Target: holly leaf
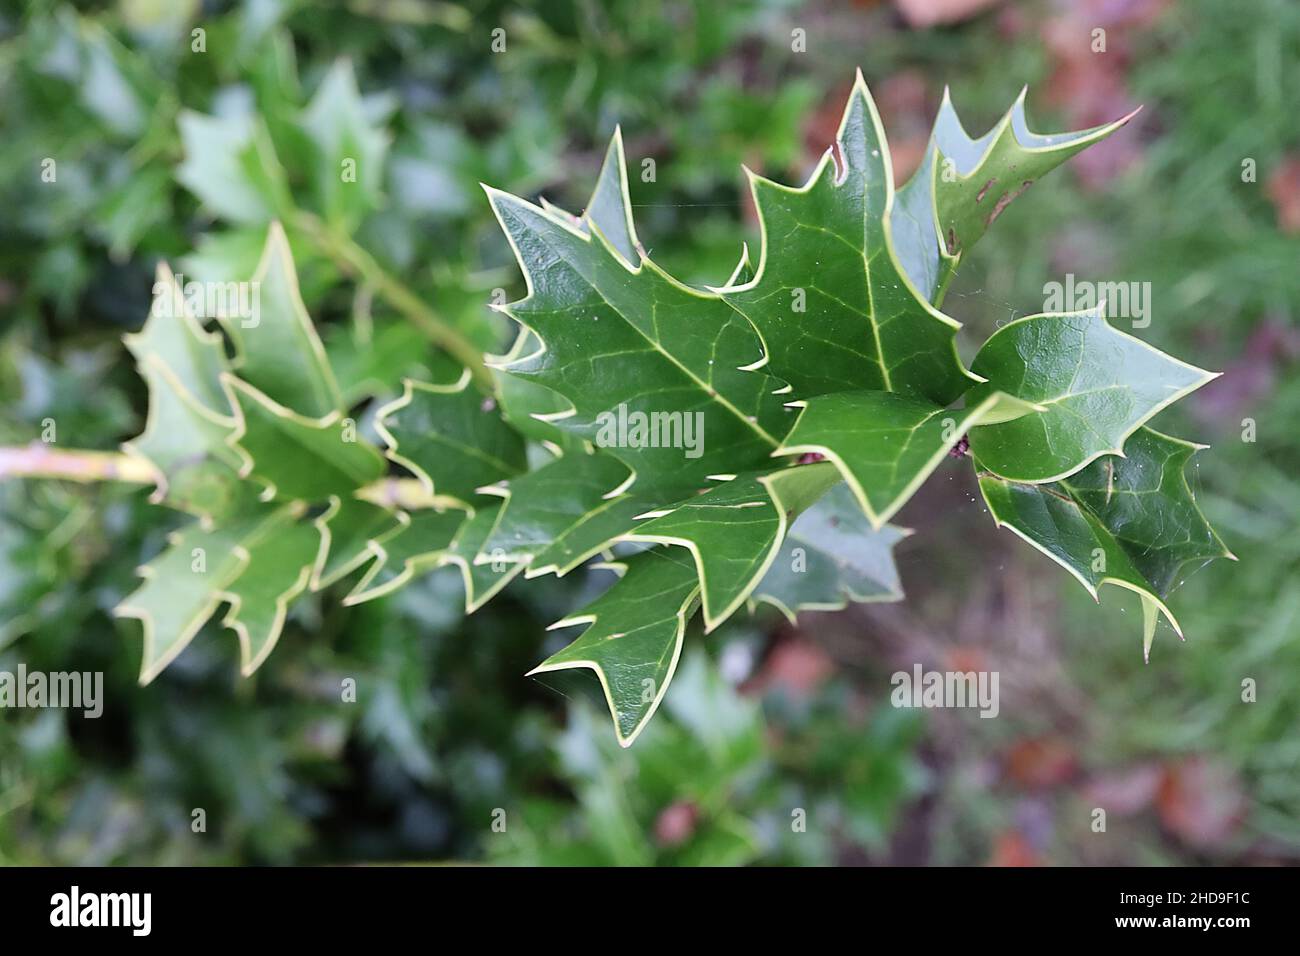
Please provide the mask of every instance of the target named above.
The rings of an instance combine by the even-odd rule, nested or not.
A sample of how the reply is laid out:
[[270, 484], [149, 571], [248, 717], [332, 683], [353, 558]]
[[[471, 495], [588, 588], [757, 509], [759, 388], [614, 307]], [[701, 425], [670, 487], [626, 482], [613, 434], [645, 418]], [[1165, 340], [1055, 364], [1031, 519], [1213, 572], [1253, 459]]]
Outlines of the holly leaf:
[[166, 264], [158, 263], [150, 313], [140, 332], [123, 335], [123, 342], [141, 364], [152, 357], [162, 364], [189, 395], [194, 403], [217, 417], [230, 417], [230, 408], [220, 381], [221, 374], [229, 369], [221, 336], [204, 329], [193, 312], [183, 290]]
[[1098, 518], [1110, 530], [1157, 595], [1166, 596], [1176, 586], [1186, 565], [1223, 557], [1236, 560], [1212, 528], [1197, 504], [1186, 478], [1186, 466], [1196, 452], [1206, 447], [1167, 436], [1148, 428], [1141, 428], [1126, 441], [1124, 457], [1108, 457], [1097, 461], [1060, 482], [1058, 486]]
[[607, 449], [633, 469], [638, 479], [656, 487], [671, 485], [683, 488], [703, 483], [710, 474], [734, 470], [769, 457], [789, 422], [775, 391], [782, 384], [754, 369], [764, 361], [760, 341], [746, 321], [719, 298], [682, 285], [647, 259], [631, 267], [593, 224], [585, 232], [553, 212], [485, 186], [495, 213], [512, 245], [528, 284], [528, 296], [502, 309], [537, 335], [541, 348], [501, 368], [551, 389], [571, 404], [566, 414], [552, 418], [557, 425], [594, 443], [613, 415], [637, 416], [670, 415], [680, 437], [688, 423], [709, 440], [696, 457], [687, 457], [672, 442], [620, 443]]
[[812, 504], [839, 479], [829, 462], [788, 468], [768, 474], [737, 476], [675, 507], [642, 515], [649, 519], [635, 526], [622, 540], [665, 544], [688, 548], [699, 574], [706, 634], [725, 621], [743, 604], [774, 562], [791, 519]]
[[471, 517], [462, 524], [455, 537], [440, 558], [440, 565], [452, 564], [459, 568], [464, 588], [466, 613], [472, 613], [498, 593], [525, 567], [526, 562], [508, 560], [500, 555], [490, 556], [488, 561], [476, 564], [475, 560], [482, 552], [491, 531], [496, 526], [503, 503], [477, 508]]
[[621, 128], [616, 126], [597, 178], [597, 184], [584, 212], [583, 221], [594, 223], [628, 264], [636, 265], [643, 254], [632, 217], [623, 142]]
[[911, 532], [889, 525], [874, 530], [847, 483], [838, 485], [796, 518], [768, 570], [751, 595], [751, 604], [767, 603], [777, 608], [794, 624], [798, 610], [839, 610], [849, 603], [902, 601], [903, 592], [892, 554], [892, 546]]
[[222, 597], [231, 603], [223, 624], [237, 632], [241, 653], [241, 674], [246, 677], [257, 670], [273, 650], [283, 629], [289, 604], [306, 590], [310, 582], [320, 547], [320, 533], [312, 524], [300, 522], [278, 530], [272, 535], [263, 538], [251, 551], [245, 567], [222, 592]]
[[376, 429], [388, 446], [387, 456], [415, 474], [430, 493], [448, 496], [470, 503], [478, 487], [514, 477], [527, 469], [524, 439], [497, 412], [495, 402], [472, 387], [468, 370], [452, 385], [437, 385], [405, 379], [403, 395], [376, 412]]
[[1029, 130], [1025, 114], [1026, 87], [1006, 114], [989, 132], [975, 140], [965, 132], [946, 87], [923, 163], [899, 193], [893, 225], [899, 257], [909, 277], [926, 300], [938, 305], [964, 254], [1015, 199], [1047, 173], [1082, 150], [1105, 139], [1129, 122], [1137, 111], [1108, 124], [1077, 132], [1038, 134]]
[[575, 641], [544, 661], [530, 675], [580, 668], [590, 669], [597, 675], [612, 716], [619, 745], [627, 748], [634, 742], [664, 698], [680, 657], [685, 626], [699, 587], [692, 560], [669, 549], [651, 549], [611, 565], [600, 566], [623, 571], [619, 580], [595, 601], [551, 626], [551, 630], [583, 624], [589, 625]]
[[496, 523], [476, 559], [477, 563], [505, 560], [529, 563], [543, 555], [542, 569], [564, 573], [600, 551], [630, 526], [635, 515], [646, 509], [646, 502], [622, 493], [632, 478], [626, 465], [607, 454], [569, 454], [498, 486], [485, 487], [481, 491], [505, 498]]
[[266, 228], [262, 225], [206, 233], [198, 237], [194, 251], [180, 258], [179, 265], [184, 276], [197, 281], [222, 283], [244, 281], [254, 275], [262, 259], [266, 244]]
[[343, 600], [344, 605], [358, 604], [392, 593], [420, 574], [442, 566], [444, 556], [469, 516], [467, 511], [452, 507], [444, 509], [425, 509], [409, 513], [399, 512], [399, 527], [368, 544], [374, 558], [361, 579]]
[[532, 578], [547, 574], [563, 576], [581, 565], [590, 558], [605, 551], [625, 532], [634, 525], [637, 515], [644, 511], [648, 501], [632, 493], [621, 493], [609, 498], [603, 498], [588, 511], [562, 530], [528, 562], [525, 577]]
[[986, 475], [980, 479], [981, 490], [997, 524], [1007, 527], [1058, 562], [1083, 583], [1096, 600], [1101, 584], [1109, 583], [1135, 591], [1142, 597], [1144, 618], [1144, 657], [1148, 657], [1159, 612], [1164, 614], [1181, 638], [1182, 631], [1164, 602], [1190, 562], [1200, 566], [1217, 557], [1235, 559], [1204, 518], [1186, 481], [1185, 466], [1199, 446], [1143, 428], [1128, 439], [1125, 457], [1107, 456], [1064, 480], [1050, 484], [1021, 484]]
[[[615, 250], [632, 266], [639, 261], [643, 251], [637, 238], [632, 215], [621, 129], [616, 126], [602, 163], [595, 187], [582, 216], [576, 216], [542, 198], [538, 201], [545, 210], [569, 222], [580, 231], [588, 232], [588, 223], [595, 223]], [[570, 405], [563, 397], [535, 382], [502, 372], [498, 368], [496, 377], [504, 417], [526, 437], [549, 443], [558, 454], [582, 449], [582, 440], [552, 423], [556, 417], [564, 417]], [[499, 364], [503, 367], [541, 350], [541, 342], [527, 327], [521, 327], [510, 352]]]
[[898, 259], [891, 233], [890, 213], [895, 197], [888, 147], [876, 107], [859, 71], [838, 132], [838, 161], [829, 149], [807, 183], [795, 190], [750, 173], [750, 182], [764, 234], [757, 274], [743, 285], [718, 289], [723, 298], [751, 321], [760, 334], [769, 357], [769, 371], [789, 383], [795, 395], [806, 398], [834, 392], [865, 390], [891, 391], [947, 405], [976, 380], [962, 367], [954, 339], [960, 324], [937, 311], [916, 291]]
[[623, 259], [630, 265], [634, 265], [644, 257], [644, 251], [637, 236], [632, 214], [621, 127], [616, 125], [597, 177], [597, 182], [582, 214], [576, 215], [554, 204], [544, 197], [539, 197], [539, 204], [544, 210], [569, 223], [576, 229], [585, 233], [593, 223]]
[[791, 404], [804, 410], [777, 455], [816, 453], [830, 460], [846, 479], [873, 529], [880, 529], [908, 500], [972, 426], [986, 420], [1016, 418], [1037, 413], [1035, 406], [999, 393], [990, 393], [977, 403], [956, 412], [919, 400], [877, 390], [824, 395]]
[[389, 145], [389, 135], [368, 116], [349, 60], [339, 59], [328, 71], [303, 115], [301, 125], [315, 147], [317, 156], [312, 171], [313, 186], [321, 209], [328, 221], [347, 231], [354, 229], [368, 213], [380, 205], [384, 164]]
[[1098, 589], [1106, 583], [1134, 591], [1142, 597], [1144, 609], [1144, 653], [1149, 649], [1156, 623], [1155, 610], [1163, 614], [1181, 638], [1182, 630], [1172, 612], [1133, 563], [1128, 553], [1102, 521], [1072, 498], [1049, 485], [1020, 484], [989, 475], [980, 479], [980, 489], [998, 527], [1006, 527], [1057, 562], [1079, 580], [1094, 599], [1099, 601]]
[[567, 416], [569, 404], [563, 397], [536, 382], [518, 377], [502, 370], [521, 357], [537, 352], [541, 347], [540, 342], [528, 328], [521, 328], [509, 353], [495, 362], [498, 367], [492, 369], [502, 416], [519, 434], [528, 439], [542, 443], [556, 455], [585, 451], [585, 443], [578, 436], [563, 430], [553, 423], [554, 418]]
[[177, 120], [185, 157], [176, 171], [177, 181], [196, 195], [204, 206], [219, 216], [237, 223], [262, 225], [292, 207], [284, 172], [275, 154], [269, 135], [259, 121], [248, 115], [214, 117], [183, 110]]
[[[1168, 592], [1189, 565], [1227, 554], [1193, 501], [1183, 470], [1193, 448], [1142, 427], [1158, 410], [1212, 377], [1107, 326], [1102, 311], [1024, 319], [996, 332], [968, 372], [955, 351], [956, 323], [936, 308], [961, 256], [1030, 181], [1121, 124], [1063, 136], [1035, 136], [1024, 123], [1023, 97], [987, 137], [968, 138], [945, 100], [924, 170], [896, 196], [885, 132], [859, 73], [834, 145], [801, 189], [750, 176], [764, 237], [756, 268], [746, 247], [725, 287], [692, 289], [647, 258], [633, 223], [621, 134], [616, 130], [582, 216], [486, 189], [528, 284], [525, 299], [500, 308], [521, 326], [510, 353], [491, 362], [499, 392], [480, 396], [467, 375], [450, 385], [408, 384], [376, 418], [390, 458], [421, 479], [423, 502], [407, 482], [379, 483], [386, 461], [359, 437], [302, 301], [286, 235], [273, 224], [248, 290], [215, 310], [237, 356], [228, 364], [221, 341], [183, 311], [173, 324], [147, 323], [131, 343], [158, 407], [137, 447], [155, 459], [171, 500], [205, 515], [162, 555], [123, 612], [146, 618], [146, 672], [157, 673], [225, 599], [248, 673], [271, 651], [293, 597], [356, 573], [346, 604], [375, 599], [434, 569], [457, 565], [471, 612], [518, 574], [565, 574], [622, 541], [663, 544], [616, 563], [625, 575], [596, 601], [555, 626], [587, 624], [585, 632], [533, 673], [590, 669], [598, 675], [622, 745], [632, 743], [663, 698], [680, 653], [686, 622], [698, 601], [710, 631], [744, 604], [770, 603], [786, 613], [902, 596], [890, 549], [906, 532], [884, 524], [969, 431], [986, 500], [996, 519], [1053, 556], [1094, 593], [1107, 582], [1141, 594], [1147, 647]], [[313, 182], [330, 228], [349, 229], [379, 203], [385, 139], [345, 65], [332, 70], [302, 117], [291, 94], [276, 119], [277, 144], [299, 154], [309, 136], [318, 161]], [[260, 122], [221, 130], [189, 117], [195, 140], [230, 135], [206, 156], [191, 147], [183, 170], [202, 197], [199, 173], [242, 178], [213, 208], [240, 223], [261, 223], [286, 209], [287, 190]], [[247, 229], [198, 262], [228, 272], [248, 255]], [[529, 470], [527, 440], [539, 441], [560, 457]], [[212, 550], [205, 579], [196, 584], [184, 558]], [[350, 395], [375, 384], [360, 366], [347, 377]], [[289, 505], [274, 511], [249, 498], [258, 487]], [[176, 299], [176, 280], [159, 273], [162, 302]], [[804, 465], [773, 462], [796, 453], [829, 459]], [[233, 464], [244, 481], [221, 498]], [[154, 648], [154, 620], [174, 636]], [[328, 506], [309, 524], [306, 506]]]
[[200, 404], [156, 354], [146, 354], [137, 367], [148, 388], [149, 404], [145, 428], [141, 435], [123, 445], [125, 452], [148, 459], [156, 471], [157, 483], [151, 500], [210, 519], [229, 513], [249, 498], [247, 486], [240, 480], [241, 459], [228, 443], [236, 428], [236, 420], [230, 416], [219, 416]]
[[743, 243], [740, 258], [723, 288], [739, 286], [749, 283], [756, 276], [756, 270], [752, 263], [748, 243]]
[[1121, 455], [1125, 439], [1159, 411], [1217, 376], [1178, 360], [1109, 325], [1104, 318], [1105, 305], [1075, 313], [1035, 315], [1012, 322], [996, 331], [979, 351], [971, 368], [988, 381], [972, 390], [967, 401], [981, 402], [996, 390], [1043, 408], [1041, 412], [1001, 423], [974, 427], [970, 434], [971, 447], [981, 466], [1001, 477], [1020, 482], [1052, 482], [1068, 476], [1103, 455]]
[[144, 582], [115, 608], [116, 616], [137, 618], [142, 621], [144, 642], [139, 683], [148, 684], [183, 651], [224, 598], [227, 588], [250, 563], [250, 556], [260, 543], [279, 533], [298, 516], [293, 506], [270, 511], [262, 510], [211, 530], [196, 522], [171, 535], [167, 549], [138, 571]]
[[357, 498], [333, 496], [327, 509], [315, 521], [321, 540], [320, 551], [310, 584], [313, 591], [322, 589], [344, 578], [373, 558], [375, 553], [369, 544], [401, 529], [401, 520], [394, 511]]
[[[449, 507], [431, 511], [393, 512], [361, 501], [362, 509], [344, 503], [325, 524], [335, 536], [328, 540], [330, 559], [322, 563], [321, 581], [327, 584], [368, 563], [368, 569], [344, 600], [344, 604], [358, 604], [392, 593], [418, 576], [451, 564], [458, 567], [464, 587], [466, 613], [473, 613], [506, 586], [523, 568], [524, 564], [496, 555], [483, 564], [474, 563], [499, 515], [500, 502], [468, 512], [460, 509], [467, 507], [451, 501]], [[338, 566], [331, 574], [328, 569], [332, 563]]]
[[303, 303], [289, 243], [281, 225], [271, 223], [262, 257], [250, 283], [246, 302], [241, 292], [240, 309], [228, 307], [218, 317], [236, 347], [237, 356], [234, 366], [240, 377], [279, 403], [303, 415], [321, 417], [343, 409], [340, 393], [319, 337]]
[[281, 405], [251, 385], [228, 374], [223, 379], [236, 415], [236, 427], [228, 442], [241, 456], [241, 477], [251, 477], [266, 487], [265, 497], [288, 500], [325, 501], [332, 496], [346, 496], [384, 475], [384, 458], [356, 434], [356, 425], [336, 411], [318, 419], [308, 418]]

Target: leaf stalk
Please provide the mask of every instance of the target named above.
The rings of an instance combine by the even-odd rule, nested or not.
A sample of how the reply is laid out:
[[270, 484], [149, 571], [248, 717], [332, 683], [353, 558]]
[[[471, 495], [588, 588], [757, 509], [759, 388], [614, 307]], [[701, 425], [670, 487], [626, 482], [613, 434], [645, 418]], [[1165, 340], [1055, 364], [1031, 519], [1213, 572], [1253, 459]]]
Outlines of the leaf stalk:
[[[0, 480], [12, 478], [29, 478], [67, 480], [83, 483], [116, 481], [131, 484], [154, 484], [158, 478], [153, 465], [142, 457], [124, 452], [76, 450], [61, 450], [41, 442], [33, 442], [24, 446], [0, 447]], [[385, 506], [414, 510], [446, 506], [449, 500], [430, 494], [417, 479], [384, 477], [360, 489], [357, 497]]]
[[460, 331], [435, 312], [413, 291], [390, 273], [369, 253], [348, 236], [328, 226], [315, 214], [299, 211], [295, 221], [297, 226], [339, 269], [360, 280], [427, 335], [434, 344], [442, 348], [469, 370], [475, 381], [487, 392], [494, 392], [494, 380], [484, 364], [481, 351]]

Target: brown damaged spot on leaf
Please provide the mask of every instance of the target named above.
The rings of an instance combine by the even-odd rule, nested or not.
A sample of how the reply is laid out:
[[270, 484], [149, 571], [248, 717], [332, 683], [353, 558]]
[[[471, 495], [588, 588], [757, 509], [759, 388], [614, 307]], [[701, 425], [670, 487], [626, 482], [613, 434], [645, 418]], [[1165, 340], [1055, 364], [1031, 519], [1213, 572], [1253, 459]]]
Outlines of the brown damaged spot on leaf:
[[991, 178], [986, 182], [978, 192], [976, 196], [976, 202], [981, 203], [988, 191], [996, 182], [996, 178]]
[[985, 220], [986, 228], [992, 224], [1010, 204], [1027, 190], [1033, 184], [1033, 180], [1026, 180], [1018, 189], [1001, 195], [992, 210]]
[[836, 185], [842, 184], [848, 173], [847, 165], [840, 142], [836, 138], [831, 144], [832, 159], [835, 169], [835, 174], [834, 181]]
[[947, 252], [950, 257], [956, 256], [959, 249], [959, 244], [953, 227], [949, 227], [946, 238]]

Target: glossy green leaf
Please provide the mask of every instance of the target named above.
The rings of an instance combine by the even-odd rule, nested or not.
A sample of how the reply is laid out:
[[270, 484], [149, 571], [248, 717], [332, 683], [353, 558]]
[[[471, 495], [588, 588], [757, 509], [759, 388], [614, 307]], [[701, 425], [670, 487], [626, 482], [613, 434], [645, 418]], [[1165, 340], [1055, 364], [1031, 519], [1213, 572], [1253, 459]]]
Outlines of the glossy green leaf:
[[198, 403], [190, 391], [182, 386], [169, 368], [154, 354], [146, 354], [137, 367], [149, 389], [149, 408], [145, 428], [141, 435], [123, 445], [124, 449], [149, 461], [157, 472], [158, 482], [152, 500], [210, 519], [226, 513], [248, 497], [239, 473], [242, 461], [228, 443], [236, 430], [236, 418], [217, 415]]
[[1106, 125], [1078, 132], [1043, 134], [1030, 132], [1025, 115], [1025, 89], [995, 127], [977, 140], [966, 134], [946, 89], [922, 165], [899, 193], [893, 220], [898, 256], [911, 280], [927, 300], [938, 305], [964, 254], [1013, 201], [1041, 177], [1088, 146], [1101, 141], [1126, 124], [1135, 113]]
[[1106, 456], [1056, 484], [1100, 520], [1109, 529], [1158, 596], [1165, 597], [1176, 586], [1187, 563], [1199, 565], [1216, 558], [1233, 557], [1197, 505], [1186, 476], [1186, 466], [1196, 452], [1204, 447], [1164, 435], [1149, 428], [1141, 428], [1126, 441], [1124, 457]]
[[752, 281], [757, 273], [751, 259], [748, 243], [743, 243], [742, 248], [742, 253], [727, 282], [725, 287], [734, 287], [744, 285]]
[[419, 477], [431, 494], [450, 496], [467, 503], [472, 502], [477, 488], [516, 476], [527, 469], [523, 437], [502, 419], [493, 400], [474, 388], [467, 370], [457, 383], [443, 386], [406, 379], [402, 396], [376, 412], [376, 428], [388, 446], [388, 457]]
[[472, 516], [462, 524], [453, 540], [440, 557], [440, 564], [454, 564], [459, 568], [464, 588], [466, 613], [472, 613], [488, 601], [511, 581], [525, 566], [525, 562], [507, 559], [500, 555], [489, 555], [489, 561], [475, 564], [475, 560], [482, 552], [490, 533], [495, 526], [504, 502], [478, 508]]
[[124, 343], [141, 364], [151, 355], [160, 361], [197, 404], [216, 416], [228, 417], [232, 414], [220, 380], [221, 373], [229, 370], [221, 337], [202, 327], [176, 278], [165, 264], [160, 263], [157, 268], [150, 314], [140, 331], [123, 337]]
[[633, 223], [627, 177], [626, 163], [621, 128], [616, 127], [605, 155], [595, 188], [583, 216], [585, 220], [594, 224], [628, 263], [635, 265], [641, 258], [640, 243]]
[[633, 220], [621, 127], [616, 126], [604, 156], [594, 189], [581, 215], [576, 215], [552, 203], [543, 196], [539, 198], [539, 205], [546, 211], [567, 222], [579, 231], [587, 232], [593, 224], [628, 264], [635, 266], [643, 255]]
[[[554, 417], [566, 415], [570, 404], [561, 396], [537, 383], [495, 368], [492, 371], [497, 389], [502, 417], [525, 438], [542, 443], [558, 454], [584, 451], [584, 443], [580, 437], [558, 427], [553, 421]], [[540, 350], [540, 342], [528, 328], [521, 328], [509, 353], [500, 360], [500, 365], [507, 367], [517, 359]]]
[[[1164, 565], [1158, 557], [1145, 554], [1145, 544], [1121, 536], [1128, 531], [1112, 510], [1104, 520], [1058, 485], [1013, 483], [993, 476], [980, 478], [981, 492], [998, 526], [1008, 528], [1065, 568], [1097, 599], [1100, 586], [1107, 583], [1131, 590], [1142, 596], [1144, 620], [1144, 657], [1149, 652], [1156, 624], [1154, 610], [1161, 611], [1181, 638], [1183, 632], [1164, 600], [1165, 591], [1143, 573], [1142, 566], [1162, 572]], [[1154, 538], [1154, 523], [1160, 514], [1180, 515], [1185, 522], [1193, 523], [1183, 512], [1187, 504], [1157, 487], [1152, 502], [1142, 506], [1145, 513], [1139, 526]], [[1151, 479], [1150, 461], [1125, 483], [1138, 488]], [[1082, 500], [1095, 499], [1095, 491], [1091, 491]], [[1120, 464], [1125, 459], [1106, 459]]]
[[527, 564], [526, 577], [531, 578], [548, 574], [563, 576], [581, 565], [590, 558], [606, 551], [613, 542], [635, 525], [635, 518], [647, 508], [648, 500], [633, 493], [624, 492], [596, 502], [590, 510], [557, 533]]
[[281, 532], [297, 517], [292, 507], [272, 511], [263, 510], [208, 531], [196, 522], [171, 535], [167, 549], [138, 571], [144, 582], [115, 608], [116, 616], [137, 618], [142, 622], [144, 642], [139, 683], [148, 684], [181, 653], [221, 603], [225, 590], [249, 564], [250, 553], [262, 541]]
[[249, 285], [247, 300], [250, 307], [240, 315], [227, 313], [219, 318], [238, 351], [234, 366], [240, 377], [279, 403], [302, 415], [318, 417], [342, 410], [341, 396], [319, 337], [303, 303], [289, 243], [279, 223], [271, 223], [261, 261]]
[[768, 458], [790, 421], [775, 391], [782, 384], [753, 369], [764, 361], [760, 340], [745, 320], [717, 297], [683, 286], [645, 258], [632, 268], [594, 226], [586, 233], [557, 214], [489, 187], [488, 196], [528, 281], [529, 295], [504, 310], [539, 336], [539, 351], [513, 360], [505, 370], [548, 387], [571, 403], [568, 416], [553, 418], [559, 426], [595, 443], [612, 416], [673, 416], [679, 435], [688, 425], [705, 438], [697, 457], [683, 456], [683, 449], [658, 441], [619, 441], [607, 451], [627, 463], [640, 481], [684, 488], [702, 483], [710, 474], [733, 471]]
[[1044, 411], [999, 424], [974, 427], [970, 445], [981, 465], [999, 476], [1017, 481], [1048, 482], [1068, 476], [1101, 456], [1120, 454], [1126, 438], [1163, 408], [1213, 379], [1215, 375], [1180, 361], [1109, 325], [1104, 318], [1104, 306], [1080, 312], [1031, 316], [1004, 326], [986, 340], [971, 368], [989, 381], [973, 389], [967, 400], [979, 403], [996, 390], [1043, 407]]
[[874, 530], [882, 527], [908, 500], [972, 426], [991, 416], [1035, 415], [1035, 407], [998, 393], [989, 394], [980, 401], [961, 410], [944, 409], [931, 403], [887, 392], [863, 391], [824, 395], [794, 404], [804, 409], [778, 454], [820, 454], [831, 461], [847, 481]]
[[[1029, 182], [1122, 124], [1052, 137], [1029, 132], [1020, 100], [988, 136], [970, 139], [945, 98], [923, 170], [896, 196], [883, 126], [859, 74], [833, 147], [801, 189], [750, 176], [763, 234], [757, 267], [745, 248], [725, 287], [691, 289], [647, 258], [633, 222], [622, 136], [616, 129], [583, 215], [486, 190], [526, 279], [527, 297], [501, 309], [521, 326], [510, 353], [492, 361], [496, 394], [481, 395], [467, 374], [451, 384], [428, 384], [399, 347], [347, 371], [347, 403], [382, 392], [393, 377], [414, 377], [375, 420], [391, 458], [421, 479], [429, 500], [420, 503], [406, 486], [384, 483], [385, 459], [361, 439], [302, 300], [287, 237], [274, 223], [254, 269], [249, 231], [292, 211], [275, 149], [293, 158], [330, 229], [349, 233], [381, 203], [387, 136], [343, 61], [327, 73], [307, 111], [300, 111], [290, 49], [280, 44], [253, 84], [270, 124], [185, 115], [182, 179], [215, 213], [239, 225], [191, 259], [205, 279], [253, 276], [251, 311], [238, 298], [216, 310], [236, 357], [189, 312], [148, 324], [128, 340], [152, 393], [150, 423], [132, 448], [157, 464], [170, 502], [210, 519], [181, 533], [121, 612], [146, 619], [146, 673], [158, 673], [226, 598], [247, 674], [270, 653], [294, 597], [355, 574], [348, 605], [390, 594], [420, 574], [456, 565], [472, 612], [518, 575], [566, 574], [623, 541], [660, 545], [617, 562], [625, 576], [593, 603], [556, 625], [589, 627], [533, 673], [589, 669], [597, 673], [623, 746], [634, 740], [663, 698], [680, 653], [685, 625], [697, 602], [711, 631], [743, 604], [770, 603], [786, 614], [902, 597], [891, 548], [906, 532], [885, 524], [969, 431], [984, 494], [997, 520], [1054, 557], [1095, 594], [1107, 582], [1139, 592], [1148, 647], [1167, 593], [1186, 567], [1227, 553], [1193, 501], [1183, 470], [1193, 447], [1142, 428], [1151, 415], [1211, 377], [1108, 327], [1100, 312], [1029, 317], [996, 332], [968, 372], [955, 350], [956, 323], [936, 308], [962, 255]], [[198, 583], [186, 562], [197, 546], [214, 557]], [[160, 271], [158, 297], [174, 302], [177, 282]], [[829, 460], [795, 465], [780, 458], [812, 452]], [[251, 498], [290, 502], [277, 513]]]
[[774, 561], [792, 517], [798, 515], [840, 479], [830, 462], [786, 468], [766, 475], [740, 475], [671, 509], [652, 512], [622, 539], [663, 544], [688, 548], [699, 574], [706, 633], [725, 621], [745, 601]]
[[788, 382], [799, 399], [854, 389], [892, 391], [946, 405], [956, 398], [974, 381], [963, 367], [956, 350], [955, 333], [960, 324], [936, 311], [913, 287], [897, 257], [891, 234], [890, 211], [895, 199], [888, 147], [877, 110], [859, 73], [838, 132], [839, 162], [829, 150], [806, 185], [796, 190], [751, 174], [751, 183], [763, 230], [763, 246], [756, 274], [747, 284], [721, 289], [722, 297], [755, 324], [769, 356], [768, 371]]
[[840, 483], [795, 519], [773, 562], [751, 596], [751, 604], [766, 602], [779, 610], [794, 624], [798, 610], [838, 610], [852, 603], [902, 601], [903, 592], [891, 548], [910, 532], [888, 524], [874, 531], [848, 484]]
[[346, 605], [359, 604], [388, 594], [403, 586], [419, 574], [442, 567], [444, 556], [468, 517], [467, 512], [456, 508], [416, 510], [399, 518], [400, 527], [370, 542], [369, 548], [375, 557], [362, 577], [342, 602]]
[[479, 563], [503, 559], [530, 562], [549, 550], [548, 564], [555, 564], [563, 571], [602, 550], [617, 535], [631, 525], [633, 516], [646, 508], [643, 500], [630, 505], [622, 492], [631, 477], [627, 467], [612, 456], [572, 454], [557, 459], [489, 491], [506, 499], [497, 521], [478, 558]]
[[687, 618], [699, 589], [695, 567], [688, 556], [670, 549], [652, 549], [630, 557], [612, 567], [624, 569], [621, 578], [594, 602], [552, 625], [552, 629], [584, 624], [589, 625], [575, 641], [546, 660], [529, 674], [539, 674], [577, 668], [592, 669], [600, 681], [613, 721], [620, 746], [630, 746], [658, 707], [670, 683], [679, 660]]
[[327, 509], [315, 521], [321, 540], [321, 550], [311, 581], [311, 590], [320, 590], [346, 577], [374, 556], [369, 544], [397, 531], [402, 527], [401, 521], [392, 510], [356, 498], [335, 496]]
[[332, 496], [346, 496], [383, 475], [385, 468], [383, 456], [356, 434], [356, 425], [336, 411], [318, 419], [304, 417], [279, 404], [249, 384], [228, 375], [225, 379], [238, 424], [229, 444], [238, 451], [243, 462], [241, 472], [267, 487], [266, 496], [289, 500], [325, 501]]
[[298, 522], [265, 537], [251, 550], [248, 562], [221, 594], [230, 604], [230, 609], [223, 621], [226, 626], [236, 631], [240, 643], [242, 675], [247, 677], [257, 670], [274, 648], [283, 628], [289, 604], [307, 589], [321, 544], [319, 531], [310, 523]]

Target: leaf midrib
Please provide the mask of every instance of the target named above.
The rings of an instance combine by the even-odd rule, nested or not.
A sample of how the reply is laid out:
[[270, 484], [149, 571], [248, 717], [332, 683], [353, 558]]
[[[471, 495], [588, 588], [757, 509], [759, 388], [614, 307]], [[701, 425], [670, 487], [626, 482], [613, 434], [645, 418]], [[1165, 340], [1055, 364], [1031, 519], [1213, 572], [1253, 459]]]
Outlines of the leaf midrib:
[[[691, 370], [670, 353], [656, 340], [652, 338], [608, 299], [585, 270], [547, 237], [541, 233], [548, 247], [582, 278], [595, 295], [603, 302], [629, 327], [636, 331], [653, 349], [681, 371], [712, 401], [724, 407], [742, 423], [756, 433], [773, 448], [779, 447], [779, 441], [758, 425], [757, 415], [751, 417], [744, 414], [722, 395], [720, 391], [703, 381]], [[657, 326], [657, 302], [651, 301], [651, 319]], [[574, 237], [589, 243], [596, 241], [590, 237]], [[691, 294], [708, 299], [709, 297], [692, 290]], [[630, 274], [640, 276], [644, 266]], [[726, 303], [721, 297], [714, 297], [716, 301]]]

